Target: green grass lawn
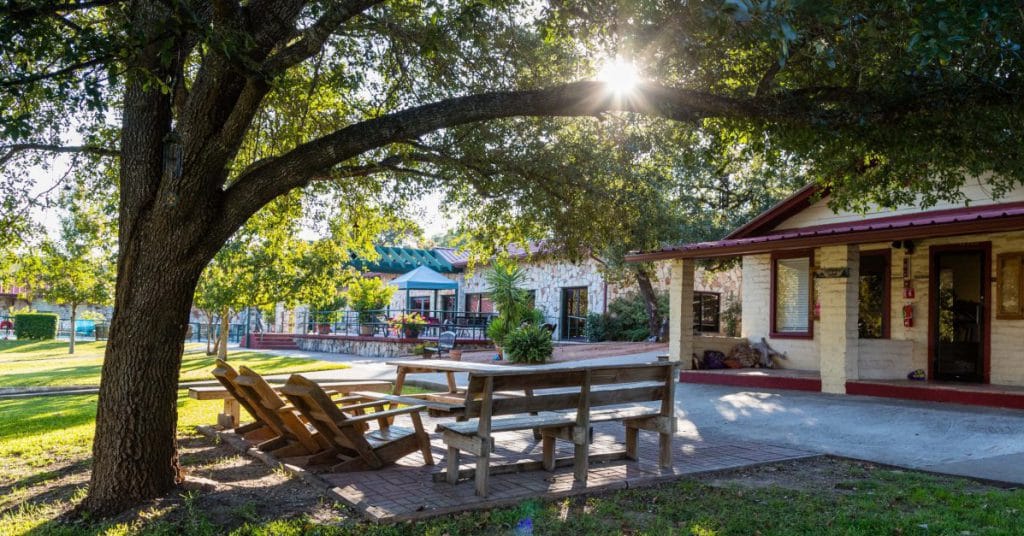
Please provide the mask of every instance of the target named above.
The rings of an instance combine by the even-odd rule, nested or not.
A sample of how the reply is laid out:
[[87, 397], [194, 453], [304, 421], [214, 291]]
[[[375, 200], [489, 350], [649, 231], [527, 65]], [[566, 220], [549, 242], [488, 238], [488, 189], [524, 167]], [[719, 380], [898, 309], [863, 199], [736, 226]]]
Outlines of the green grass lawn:
[[[741, 471], [738, 476], [708, 476], [656, 486], [554, 501], [529, 500], [513, 507], [445, 516], [423, 522], [381, 526], [364, 522], [347, 509], [315, 499], [289, 508], [263, 504], [267, 496], [262, 479], [292, 480], [253, 461], [267, 476], [258, 478], [255, 494], [225, 477], [226, 490], [178, 492], [113, 521], [66, 523], [60, 518], [83, 496], [87, 482], [97, 398], [94, 394], [0, 399], [0, 535], [159, 534], [314, 535], [440, 535], [513, 534], [516, 527], [529, 523], [534, 534], [581, 535], [627, 534], [742, 535], [1003, 535], [1024, 534], [1024, 490], [1003, 490], [968, 481], [839, 460], [828, 462], [843, 469], [825, 477], [817, 476], [811, 462], [795, 462]], [[68, 357], [63, 343], [9, 343], [0, 346], [1, 385], [63, 385], [96, 384], [103, 343], [83, 343], [81, 355]], [[179, 437], [209, 452], [216, 445], [204, 439], [196, 439], [196, 425], [214, 423], [222, 403], [190, 400], [182, 390], [178, 400]], [[230, 357], [265, 372], [306, 370], [334, 366], [329, 363], [238, 352]], [[200, 353], [188, 353], [183, 378], [205, 378], [213, 361]], [[231, 493], [251, 493], [241, 503], [227, 499]], [[239, 457], [228, 449], [215, 455], [218, 460]], [[181, 459], [191, 470], [197, 454], [188, 454]], [[264, 506], [262, 515], [253, 514], [256, 503]], [[211, 520], [224, 520], [226, 510], [230, 521], [222, 526]], [[305, 486], [300, 480], [289, 485]]]
[[[76, 353], [72, 355], [67, 354], [67, 343], [63, 341], [0, 341], [0, 387], [33, 387], [98, 386], [106, 342], [81, 342], [76, 345]], [[235, 364], [244, 364], [263, 374], [304, 372], [345, 368], [343, 364], [240, 350], [229, 352], [229, 360]], [[180, 381], [212, 380], [209, 372], [213, 367], [215, 357], [205, 355], [205, 344], [193, 343], [187, 345], [182, 364]]]

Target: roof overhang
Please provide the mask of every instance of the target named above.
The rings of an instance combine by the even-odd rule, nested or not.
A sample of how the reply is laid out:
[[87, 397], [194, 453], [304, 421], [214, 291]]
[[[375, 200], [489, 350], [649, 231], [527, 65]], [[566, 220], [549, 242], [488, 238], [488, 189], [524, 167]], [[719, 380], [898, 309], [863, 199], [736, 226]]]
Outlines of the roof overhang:
[[626, 257], [627, 262], [639, 262], [672, 259], [721, 258], [786, 250], [811, 248], [832, 244], [854, 244], [942, 237], [1017, 230], [1024, 230], [1024, 202], [944, 210], [784, 230], [761, 236], [673, 246], [654, 251], [634, 253]]

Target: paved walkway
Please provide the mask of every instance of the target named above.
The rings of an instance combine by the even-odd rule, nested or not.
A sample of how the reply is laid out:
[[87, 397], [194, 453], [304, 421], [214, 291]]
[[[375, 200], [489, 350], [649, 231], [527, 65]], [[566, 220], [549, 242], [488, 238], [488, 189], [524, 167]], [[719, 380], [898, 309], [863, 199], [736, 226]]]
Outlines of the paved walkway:
[[870, 397], [755, 389], [723, 386], [680, 384], [677, 401], [681, 429], [696, 433], [805, 448], [810, 450], [906, 467], [992, 480], [1024, 484], [1024, 411], [995, 409]]

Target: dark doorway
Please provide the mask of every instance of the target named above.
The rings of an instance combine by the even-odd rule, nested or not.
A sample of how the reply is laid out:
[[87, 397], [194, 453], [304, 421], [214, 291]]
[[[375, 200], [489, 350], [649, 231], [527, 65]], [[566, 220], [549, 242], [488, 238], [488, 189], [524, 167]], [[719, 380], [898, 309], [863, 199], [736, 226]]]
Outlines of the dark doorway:
[[970, 382], [987, 382], [986, 360], [988, 320], [986, 312], [989, 281], [988, 249], [975, 246], [933, 248], [930, 281], [930, 314], [932, 359], [931, 364], [933, 378], [938, 380]]
[[562, 288], [562, 295], [561, 336], [563, 340], [583, 339], [586, 319], [588, 308], [588, 302], [587, 287], [575, 287], [571, 288]]

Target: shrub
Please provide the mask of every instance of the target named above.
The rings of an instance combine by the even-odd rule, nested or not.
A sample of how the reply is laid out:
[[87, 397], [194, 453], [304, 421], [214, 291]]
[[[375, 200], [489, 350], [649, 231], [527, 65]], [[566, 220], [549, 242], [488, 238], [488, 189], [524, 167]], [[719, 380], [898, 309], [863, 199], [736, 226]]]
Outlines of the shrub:
[[101, 313], [97, 311], [86, 310], [81, 312], [77, 315], [77, 319], [82, 320], [92, 320], [96, 322], [104, 322], [108, 319]]
[[502, 347], [506, 339], [508, 334], [506, 318], [502, 316], [497, 316], [499, 317], [492, 318], [486, 329], [487, 336], [495, 346]]
[[396, 288], [386, 284], [379, 278], [357, 278], [350, 283], [344, 295], [352, 310], [357, 312], [360, 323], [371, 323], [379, 313], [389, 305]]
[[591, 312], [587, 314], [584, 330], [584, 336], [588, 342], [600, 342], [606, 340], [606, 321], [605, 316], [595, 312]]
[[18, 339], [26, 340], [47, 340], [56, 338], [59, 321], [58, 315], [53, 313], [23, 313], [14, 315], [15, 335]]
[[740, 301], [730, 294], [728, 304], [721, 310], [721, 319], [724, 324], [724, 330], [726, 335], [732, 337], [738, 337], [741, 332], [741, 327], [742, 309]]
[[[612, 300], [608, 305], [608, 312], [605, 319], [605, 330], [606, 340], [627, 341], [642, 341], [650, 336], [648, 325], [648, 316], [644, 300], [640, 294], [634, 292]], [[658, 297], [658, 309], [663, 319], [668, 317], [668, 298], [667, 293], [660, 293]]]
[[542, 327], [537, 325], [526, 325], [510, 332], [506, 338], [503, 347], [505, 357], [511, 362], [537, 364], [546, 362], [551, 358], [553, 351], [553, 345], [550, 333]]

